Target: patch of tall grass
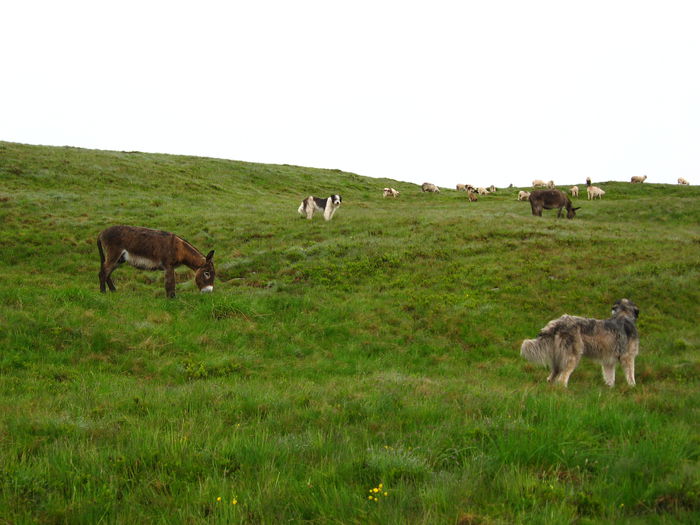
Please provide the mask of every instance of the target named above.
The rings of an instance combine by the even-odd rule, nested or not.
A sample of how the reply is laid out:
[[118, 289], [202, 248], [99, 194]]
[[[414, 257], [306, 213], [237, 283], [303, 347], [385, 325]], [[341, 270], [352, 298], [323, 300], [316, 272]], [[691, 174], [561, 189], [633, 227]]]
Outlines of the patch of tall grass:
[[[602, 201], [579, 200], [582, 207], [574, 221], [531, 216], [528, 204], [516, 201], [517, 188], [503, 189], [472, 204], [460, 193], [422, 194], [416, 185], [337, 171], [130, 152], [106, 152], [0, 143], [0, 523], [152, 523], [572, 523], [691, 523], [700, 519], [699, 347], [700, 261], [700, 189], [656, 184], [598, 183], [607, 193]], [[520, 342], [563, 313], [605, 318], [613, 301], [627, 295], [640, 306], [641, 353], [637, 361], [637, 387], [604, 387], [599, 365], [583, 360], [566, 390], [545, 384], [546, 371], [518, 358]], [[99, 294], [96, 237], [102, 228], [121, 222], [177, 232], [203, 251], [216, 250], [217, 279], [214, 294], [198, 295], [189, 270], [178, 270], [177, 298], [166, 300], [162, 275], [123, 267], [113, 273], [117, 293]], [[301, 220], [295, 211], [303, 196], [342, 193], [344, 204], [331, 222]], [[401, 190], [399, 199], [382, 199], [384, 185]]]

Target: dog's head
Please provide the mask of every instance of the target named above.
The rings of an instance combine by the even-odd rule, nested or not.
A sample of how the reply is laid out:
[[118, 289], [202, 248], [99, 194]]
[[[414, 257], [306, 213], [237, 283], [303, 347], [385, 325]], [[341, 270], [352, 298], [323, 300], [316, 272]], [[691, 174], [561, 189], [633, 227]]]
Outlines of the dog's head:
[[338, 206], [340, 205], [342, 201], [342, 197], [340, 195], [336, 194], [332, 195], [331, 196], [332, 203], [334, 206]]
[[624, 298], [615, 302], [612, 308], [612, 317], [627, 317], [634, 321], [638, 318], [639, 314], [639, 309], [631, 300]]

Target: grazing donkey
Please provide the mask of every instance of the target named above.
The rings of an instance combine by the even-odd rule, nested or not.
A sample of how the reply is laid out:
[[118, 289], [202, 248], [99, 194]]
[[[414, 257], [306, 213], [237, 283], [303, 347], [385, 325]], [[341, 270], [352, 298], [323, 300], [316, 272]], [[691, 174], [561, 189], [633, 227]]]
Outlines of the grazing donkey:
[[567, 218], [571, 219], [575, 217], [575, 213], [580, 207], [573, 208], [569, 198], [564, 192], [554, 189], [549, 190], [533, 190], [528, 198], [531, 205], [532, 215], [542, 217], [542, 209], [558, 209], [557, 217], [560, 218], [562, 214], [562, 209], [566, 207], [567, 213]]
[[145, 270], [165, 270], [165, 289], [168, 297], [175, 297], [175, 268], [184, 265], [195, 271], [195, 282], [202, 293], [213, 291], [215, 272], [212, 260], [215, 250], [210, 251], [206, 257], [185, 240], [172, 233], [140, 227], [120, 225], [110, 227], [102, 231], [98, 236], [97, 243], [101, 261], [101, 266], [99, 274], [101, 292], [105, 293], [107, 285], [112, 292], [116, 291], [111, 275], [118, 265], [127, 262], [137, 268]]

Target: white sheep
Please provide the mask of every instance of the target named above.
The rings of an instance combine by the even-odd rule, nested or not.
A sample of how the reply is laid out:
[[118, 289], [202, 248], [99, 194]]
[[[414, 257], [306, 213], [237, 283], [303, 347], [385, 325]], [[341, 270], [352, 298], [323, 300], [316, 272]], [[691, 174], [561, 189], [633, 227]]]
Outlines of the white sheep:
[[518, 194], [518, 199], [516, 200], [522, 201], [526, 201], [529, 199], [530, 193], [530, 192], [520, 190]]
[[550, 180], [547, 184], [547, 188], [549, 189], [553, 189], [555, 186], [555, 185], [554, 181]]
[[601, 199], [602, 197], [606, 192], [600, 188], [595, 186], [588, 186], [587, 188], [588, 198], [589, 200], [597, 198]]
[[396, 197], [400, 194], [400, 192], [392, 188], [384, 188], [383, 191], [383, 197], [386, 198], [387, 196], [395, 198]]
[[681, 177], [677, 179], [678, 184], [681, 185], [689, 185], [689, 181], [682, 177]]
[[421, 187], [422, 191], [423, 192], [427, 192], [440, 193], [440, 192], [439, 188], [435, 185], [431, 183], [423, 183]]
[[631, 177], [631, 183], [642, 183], [647, 179], [647, 175], [643, 175], [645, 176], [635, 176]]
[[570, 188], [570, 192], [573, 197], [578, 197], [579, 191], [579, 190], [578, 186], [574, 186]]
[[532, 186], [535, 187], [544, 187], [547, 185], [544, 181], [539, 179], [536, 179], [532, 181]]

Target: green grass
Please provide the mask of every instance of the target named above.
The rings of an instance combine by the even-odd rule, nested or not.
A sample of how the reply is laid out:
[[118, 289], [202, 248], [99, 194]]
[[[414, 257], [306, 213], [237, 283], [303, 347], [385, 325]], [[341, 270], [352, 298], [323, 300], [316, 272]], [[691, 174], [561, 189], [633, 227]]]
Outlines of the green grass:
[[[464, 193], [423, 194], [416, 185], [337, 171], [188, 157], [29, 146], [0, 142], [0, 523], [568, 523], [687, 523], [700, 521], [700, 343], [700, 187], [603, 182], [603, 201], [576, 200], [582, 207], [575, 220], [557, 220], [555, 210], [534, 218], [513, 187], [469, 204]], [[573, 374], [568, 390], [546, 384], [546, 371], [519, 358], [520, 342], [563, 313], [605, 318], [614, 300], [629, 297], [641, 307], [637, 387], [605, 388], [598, 365], [585, 360]], [[99, 294], [96, 235], [111, 224], [133, 224], [174, 231], [205, 252], [214, 248], [217, 277], [214, 294], [198, 294], [188, 270], [178, 271], [177, 298], [166, 300], [162, 275], [123, 267], [113, 274], [118, 293]], [[332, 222], [301, 220], [295, 211], [303, 196], [342, 193], [344, 202]], [[397, 200], [381, 198], [384, 185], [403, 192]]]

